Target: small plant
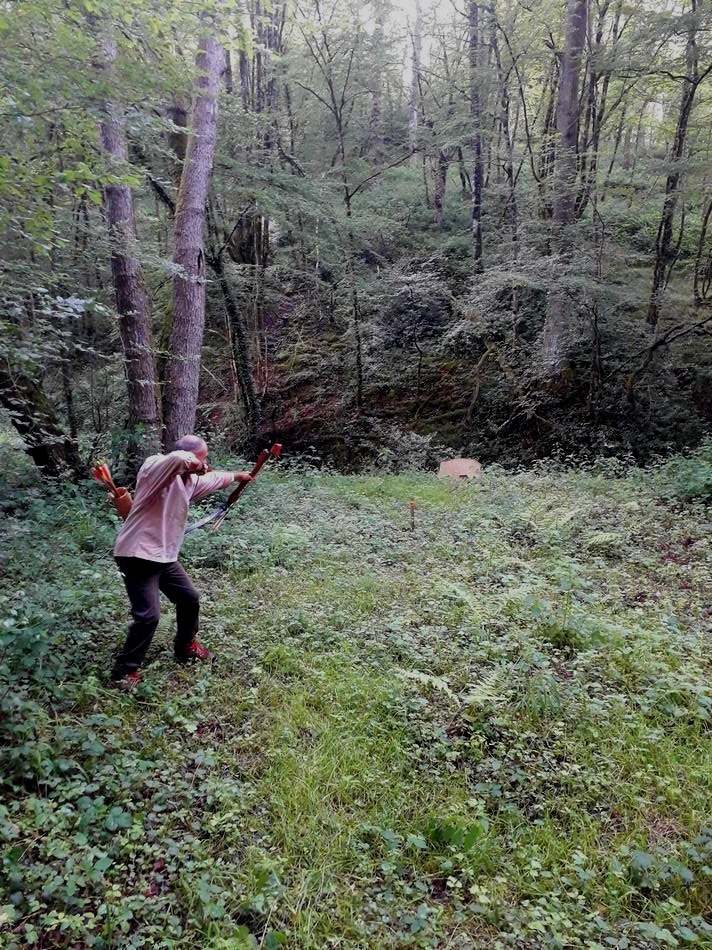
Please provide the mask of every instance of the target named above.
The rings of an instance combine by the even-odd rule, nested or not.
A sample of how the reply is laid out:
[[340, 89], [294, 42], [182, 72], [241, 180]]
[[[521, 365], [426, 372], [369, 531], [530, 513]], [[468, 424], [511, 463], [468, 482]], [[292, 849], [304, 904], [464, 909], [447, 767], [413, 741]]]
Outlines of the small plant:
[[708, 438], [701, 445], [698, 450], [688, 455], [676, 457], [662, 464], [655, 475], [655, 483], [662, 498], [686, 501], [698, 499], [704, 501], [712, 501], [712, 439]]
[[[251, 948], [289, 946], [410, 946], [429, 950], [460, 939], [472, 947], [705, 946], [710, 943], [710, 695], [709, 532], [704, 505], [670, 508], [657, 502], [662, 477], [609, 465], [587, 471], [541, 467], [535, 472], [489, 471], [483, 483], [461, 486], [418, 474], [347, 477], [307, 472], [269, 473], [217, 536], [190, 537], [185, 553], [203, 595], [202, 633], [220, 657], [212, 670], [175, 668], [171, 658], [171, 618], [167, 613], [156, 636], [142, 694], [130, 699], [109, 687], [106, 672], [127, 618], [121, 583], [108, 553], [114, 531], [102, 499], [66, 488], [46, 497], [19, 479], [0, 525], [0, 548], [9, 554], [0, 578], [0, 940], [8, 948], [81, 945]], [[416, 532], [406, 521], [409, 498], [419, 503]], [[269, 489], [269, 526], [260, 495]]]

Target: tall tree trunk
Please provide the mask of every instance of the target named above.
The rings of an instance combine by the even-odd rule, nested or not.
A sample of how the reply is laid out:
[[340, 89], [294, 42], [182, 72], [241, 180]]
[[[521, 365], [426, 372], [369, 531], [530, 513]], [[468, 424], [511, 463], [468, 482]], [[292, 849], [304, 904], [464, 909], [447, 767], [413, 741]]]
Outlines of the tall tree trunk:
[[420, 90], [422, 43], [423, 24], [420, 0], [416, 0], [415, 22], [412, 37], [412, 48], [411, 75], [408, 110], [408, 142], [409, 150], [413, 153], [411, 161], [415, 166], [418, 161], [415, 151], [418, 147], [418, 110]]
[[373, 41], [377, 56], [377, 68], [374, 83], [366, 151], [370, 152], [373, 163], [377, 166], [383, 164], [386, 159], [386, 151], [384, 146], [383, 113], [383, 74], [382, 67], [385, 61], [384, 4], [376, 1], [375, 8], [375, 29]]
[[[648, 310], [647, 321], [651, 328], [656, 328], [659, 319], [663, 293], [675, 258], [673, 247], [673, 226], [681, 176], [681, 161], [684, 155], [689, 120], [696, 92], [700, 82], [697, 42], [697, 24], [693, 21], [689, 26], [686, 48], [686, 75], [684, 80], [674, 140], [670, 156], [670, 169], [667, 177], [664, 203], [656, 241], [656, 252], [651, 293]], [[697, 0], [692, 0], [691, 7], [693, 17], [697, 10]]]
[[712, 255], [708, 253], [705, 265], [702, 263], [708, 226], [712, 212], [712, 200], [709, 200], [703, 213], [695, 260], [693, 280], [693, 290], [695, 303], [698, 307], [703, 304], [707, 298], [709, 291], [712, 259]]
[[[255, 39], [251, 58], [246, 54], [241, 60], [241, 71], [244, 58], [244, 73], [249, 80], [243, 100], [246, 110], [261, 118], [255, 121], [256, 136], [246, 144], [246, 151], [251, 161], [259, 167], [273, 171], [275, 154], [278, 149], [281, 162], [294, 160], [291, 155], [287, 158], [280, 140], [280, 125], [276, 111], [280, 87], [280, 81], [284, 68], [280, 65], [287, 8], [285, 2], [264, 5], [260, 0], [250, 0], [248, 7], [251, 29]], [[252, 199], [247, 210], [243, 212], [228, 248], [229, 255], [237, 262], [251, 265], [251, 301], [250, 336], [253, 348], [253, 371], [257, 378], [262, 378], [265, 390], [269, 376], [267, 364], [268, 350], [265, 328], [265, 308], [264, 291], [270, 248], [270, 219], [261, 209], [257, 200]], [[291, 103], [286, 102], [290, 118], [290, 129], [293, 133]]]
[[208, 240], [209, 254], [207, 260], [216, 277], [223, 301], [227, 318], [232, 359], [245, 413], [246, 435], [246, 448], [253, 449], [257, 443], [262, 421], [260, 402], [256, 392], [252, 371], [250, 347], [247, 327], [232, 288], [225, 266], [224, 249], [218, 247], [219, 238], [212, 214], [208, 215]]
[[547, 81], [548, 96], [543, 121], [542, 135], [539, 156], [538, 170], [535, 176], [537, 181], [540, 197], [542, 214], [545, 219], [551, 217], [551, 208], [548, 196], [548, 180], [554, 169], [556, 142], [555, 126], [556, 112], [557, 81], [560, 76], [560, 67], [557, 56], [554, 58]]
[[[150, 304], [137, 255], [137, 236], [132, 193], [129, 184], [115, 183], [104, 187], [104, 206], [111, 251], [111, 266], [128, 397], [129, 455], [134, 458], [157, 451], [160, 446], [160, 406], [152, 341]], [[121, 108], [116, 102], [108, 101], [103, 104], [103, 117], [100, 124], [101, 145], [105, 153], [108, 171], [119, 181], [128, 168], [125, 123]], [[112, 37], [105, 37], [101, 44], [106, 76], [110, 81], [117, 53], [116, 43]]]
[[483, 268], [482, 219], [483, 165], [482, 160], [482, 125], [479, 66], [479, 4], [474, 0], [469, 0], [468, 9], [469, 43], [469, 99], [471, 126], [472, 170], [472, 186], [471, 231], [475, 273], [481, 273]]
[[173, 164], [173, 174], [174, 184], [179, 187], [182, 174], [183, 164], [185, 160], [188, 141], [187, 127], [188, 123], [188, 109], [185, 97], [180, 93], [175, 93], [168, 114], [173, 124], [173, 128], [169, 131], [168, 136], [169, 145], [176, 160]]
[[[332, 68], [333, 58], [329, 48], [325, 27], [320, 19], [321, 45], [312, 45], [307, 39], [307, 44], [317, 67], [321, 73], [329, 93], [327, 105], [334, 121], [334, 125], [338, 146], [332, 165], [339, 161], [342, 192], [346, 219], [346, 244], [344, 256], [344, 268], [346, 273], [351, 304], [354, 337], [356, 388], [356, 410], [359, 415], [363, 408], [363, 358], [360, 304], [355, 265], [356, 247], [352, 216], [352, 199], [355, 192], [351, 191], [348, 179], [345, 119], [348, 115], [347, 102], [348, 79], [357, 49], [356, 44], [348, 53], [347, 80], [338, 93]], [[420, 19], [418, 6], [418, 20]]]
[[[606, 117], [606, 105], [613, 71], [609, 66], [601, 70], [601, 61], [604, 50], [603, 37], [605, 22], [609, 9], [611, 0], [604, 0], [599, 9], [594, 44], [589, 68], [588, 97], [586, 113], [586, 128], [578, 150], [582, 153], [580, 164], [581, 187], [576, 206], [576, 218], [582, 218], [588, 204], [596, 194], [600, 143], [603, 124]], [[618, 42], [620, 18], [622, 11], [622, 0], [617, 0], [614, 9], [610, 50], [606, 51], [608, 56], [615, 57]]]
[[[514, 153], [516, 130], [512, 128], [511, 115], [511, 103], [507, 76], [503, 69], [495, 19], [495, 6], [493, 2], [490, 8], [492, 16], [491, 46], [495, 61], [500, 88], [500, 116], [501, 132], [505, 146], [504, 170], [507, 184], [507, 196], [505, 208], [505, 217], [511, 228], [512, 259], [516, 261], [519, 255], [519, 233], [516, 182], [514, 167]], [[515, 337], [516, 335], [516, 315], [519, 309], [519, 289], [515, 286], [512, 291], [512, 310], [515, 316]]]
[[458, 145], [456, 148], [456, 152], [458, 165], [458, 170], [461, 186], [462, 196], [463, 198], [471, 196], [471, 180], [466, 168], [464, 156], [462, 147]]
[[246, 51], [240, 49], [238, 53], [239, 72], [240, 82], [240, 92], [245, 112], [250, 111], [251, 95], [251, 87], [249, 75], [249, 65]]
[[[583, 46], [586, 39], [588, 0], [568, 0], [568, 6], [565, 42], [561, 63], [556, 121], [557, 136], [551, 240], [552, 252], [560, 257], [559, 274], [565, 270], [570, 244], [570, 227], [574, 223], [577, 179], [577, 149], [579, 106], [579, 77]], [[571, 305], [569, 297], [559, 285], [549, 292], [543, 337], [543, 367], [545, 375], [551, 380], [561, 380], [569, 364], [570, 320], [567, 315]]]
[[[613, 147], [605, 179], [602, 187], [601, 200], [605, 200], [616, 161], [627, 115], [627, 103], [624, 101], [621, 111], [613, 142]], [[630, 126], [626, 126], [626, 135], [629, 142], [630, 136]]]
[[225, 67], [225, 57], [212, 25], [203, 18], [205, 33], [201, 39], [196, 60], [198, 79], [191, 117], [189, 138], [176, 208], [174, 263], [177, 267], [173, 283], [173, 317], [169, 340], [169, 351], [165, 383], [165, 444], [170, 447], [178, 438], [194, 430], [199, 390], [200, 360], [205, 318], [205, 257], [203, 245], [206, 204], [217, 130], [218, 98], [222, 73]]
[[438, 155], [436, 170], [433, 205], [434, 211], [434, 224], [439, 231], [442, 227], [442, 220], [448, 168], [450, 159], [450, 154], [448, 149], [440, 148]]
[[329, 84], [332, 95], [333, 114], [335, 118], [340, 151], [342, 183], [345, 210], [347, 221], [347, 251], [345, 265], [348, 278], [352, 314], [355, 350], [356, 392], [356, 407], [359, 415], [363, 408], [363, 359], [361, 321], [361, 312], [355, 268], [355, 238], [353, 230], [352, 216], [351, 195], [347, 177], [345, 136], [341, 112], [338, 110], [336, 100], [333, 94], [333, 85]]

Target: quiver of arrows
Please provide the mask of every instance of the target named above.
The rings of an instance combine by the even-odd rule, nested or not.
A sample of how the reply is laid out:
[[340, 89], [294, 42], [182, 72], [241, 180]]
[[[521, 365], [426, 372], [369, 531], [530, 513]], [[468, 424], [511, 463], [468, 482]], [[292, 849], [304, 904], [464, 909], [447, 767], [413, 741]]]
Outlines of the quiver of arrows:
[[122, 520], [126, 520], [131, 509], [132, 505], [132, 497], [128, 489], [121, 487], [117, 487], [112, 477], [108, 466], [104, 463], [98, 463], [92, 470], [92, 477], [101, 484], [105, 486], [109, 494], [111, 500], [117, 512]]

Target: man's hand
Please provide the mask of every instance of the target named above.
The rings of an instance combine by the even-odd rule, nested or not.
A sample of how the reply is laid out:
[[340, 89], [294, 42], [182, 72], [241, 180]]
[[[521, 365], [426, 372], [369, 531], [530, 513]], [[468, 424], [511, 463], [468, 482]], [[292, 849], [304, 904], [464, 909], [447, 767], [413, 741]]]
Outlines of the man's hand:
[[195, 474], [199, 476], [205, 475], [211, 471], [210, 467], [201, 459], [197, 458], [194, 462], [189, 462], [189, 467], [188, 474]]
[[242, 471], [234, 473], [234, 481], [244, 483], [250, 482], [254, 480], [252, 475], [248, 472]]

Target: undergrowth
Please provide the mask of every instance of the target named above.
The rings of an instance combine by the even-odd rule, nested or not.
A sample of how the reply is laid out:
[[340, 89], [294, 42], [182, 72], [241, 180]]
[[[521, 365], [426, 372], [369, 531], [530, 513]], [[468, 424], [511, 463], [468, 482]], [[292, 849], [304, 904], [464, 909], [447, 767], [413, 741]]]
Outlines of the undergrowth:
[[[186, 542], [183, 560], [203, 594], [203, 639], [220, 654], [214, 669], [174, 667], [168, 611], [156, 636], [144, 684], [134, 698], [119, 694], [106, 682], [111, 655], [123, 635], [127, 611], [118, 575], [108, 554], [116, 527], [95, 485], [49, 492], [23, 471], [2, 486], [0, 682], [0, 943], [5, 947], [621, 947], [712, 946], [712, 746], [710, 513], [694, 459], [623, 476], [612, 462], [581, 472], [490, 473], [464, 485], [420, 475], [345, 477], [306, 472], [262, 475], [216, 535], [203, 532]], [[415, 500], [415, 530], [410, 525], [409, 500]]]

